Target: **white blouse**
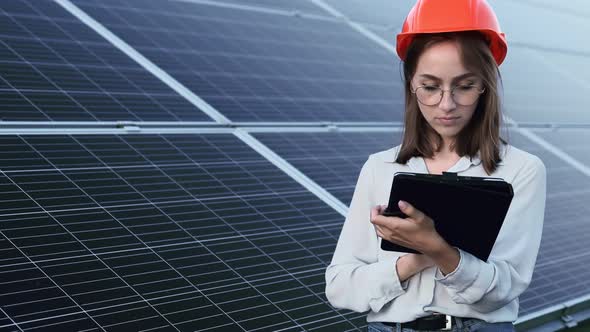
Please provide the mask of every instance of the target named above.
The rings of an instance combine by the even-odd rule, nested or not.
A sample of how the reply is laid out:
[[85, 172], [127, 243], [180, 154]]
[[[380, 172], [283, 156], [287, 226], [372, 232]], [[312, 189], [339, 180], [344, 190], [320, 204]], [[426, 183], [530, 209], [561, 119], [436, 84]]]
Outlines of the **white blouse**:
[[325, 273], [326, 285], [325, 293], [330, 303], [337, 308], [344, 308], [359, 312], [369, 311], [366, 321], [405, 322], [436, 312], [461, 317], [472, 317], [491, 322], [514, 322], [518, 316], [518, 296], [523, 293], [530, 283], [540, 244], [543, 226], [546, 192], [546, 170], [542, 161], [536, 156], [512, 146], [502, 146], [500, 151], [502, 160], [493, 174], [487, 176], [478, 155], [473, 158], [463, 157], [447, 171], [466, 176], [499, 177], [512, 184], [514, 196], [499, 234], [487, 262], [483, 261], [459, 248], [460, 262], [455, 270], [444, 276], [436, 266], [429, 267], [400, 283], [396, 268], [396, 260], [405, 253], [380, 250], [380, 240], [370, 220], [370, 209], [376, 205], [387, 205], [394, 173], [400, 171], [420, 173], [429, 173], [423, 157], [413, 157], [405, 165], [394, 163], [400, 146], [371, 155], [362, 167], [350, 206], [332, 260]]

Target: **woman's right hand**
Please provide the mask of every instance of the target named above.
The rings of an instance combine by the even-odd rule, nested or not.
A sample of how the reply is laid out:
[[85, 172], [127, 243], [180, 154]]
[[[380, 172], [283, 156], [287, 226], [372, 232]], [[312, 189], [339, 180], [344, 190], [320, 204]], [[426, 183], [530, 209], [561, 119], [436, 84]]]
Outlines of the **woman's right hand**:
[[398, 258], [397, 262], [396, 267], [400, 281], [402, 282], [409, 278], [413, 275], [429, 267], [434, 265], [434, 261], [428, 256], [423, 254], [418, 254], [408, 253]]

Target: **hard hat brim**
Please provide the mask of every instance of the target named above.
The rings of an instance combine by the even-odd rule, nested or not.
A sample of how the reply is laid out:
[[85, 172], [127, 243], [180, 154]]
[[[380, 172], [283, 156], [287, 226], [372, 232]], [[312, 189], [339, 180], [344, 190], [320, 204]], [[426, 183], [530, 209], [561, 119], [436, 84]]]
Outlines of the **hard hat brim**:
[[486, 41], [498, 66], [503, 62], [507, 54], [507, 42], [504, 33], [499, 33], [490, 29], [474, 29], [470, 28], [460, 29], [454, 28], [450, 31], [439, 30], [435, 31], [426, 31], [406, 33], [399, 33], [396, 38], [396, 50], [398, 55], [402, 61], [405, 61], [407, 51], [415, 36], [423, 34], [455, 32], [468, 31], [479, 31], [486, 39]]

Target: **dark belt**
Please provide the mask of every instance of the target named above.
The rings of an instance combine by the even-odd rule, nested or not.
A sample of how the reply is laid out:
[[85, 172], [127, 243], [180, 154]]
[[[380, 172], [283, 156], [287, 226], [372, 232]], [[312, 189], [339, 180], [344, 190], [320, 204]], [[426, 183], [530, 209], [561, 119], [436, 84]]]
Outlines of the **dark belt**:
[[[408, 328], [416, 330], [451, 330], [454, 325], [455, 327], [455, 318], [456, 317], [442, 314], [436, 314], [428, 316], [422, 317], [415, 320], [408, 322], [400, 323], [402, 328]], [[387, 322], [383, 322], [383, 324], [393, 327], [396, 327], [396, 323]]]

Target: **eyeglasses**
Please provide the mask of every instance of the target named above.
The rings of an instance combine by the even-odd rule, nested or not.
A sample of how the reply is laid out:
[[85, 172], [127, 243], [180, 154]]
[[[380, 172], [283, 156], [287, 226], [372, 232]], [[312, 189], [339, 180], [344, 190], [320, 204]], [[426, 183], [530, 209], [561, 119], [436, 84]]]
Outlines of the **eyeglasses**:
[[454, 102], [459, 105], [464, 106], [470, 106], [474, 104], [485, 90], [485, 88], [479, 88], [475, 85], [469, 84], [471, 85], [458, 85], [449, 90], [445, 90], [436, 86], [426, 85], [420, 86], [411, 92], [416, 95], [417, 98], [420, 103], [427, 106], [433, 106], [437, 105], [441, 102], [444, 92], [450, 91]]

